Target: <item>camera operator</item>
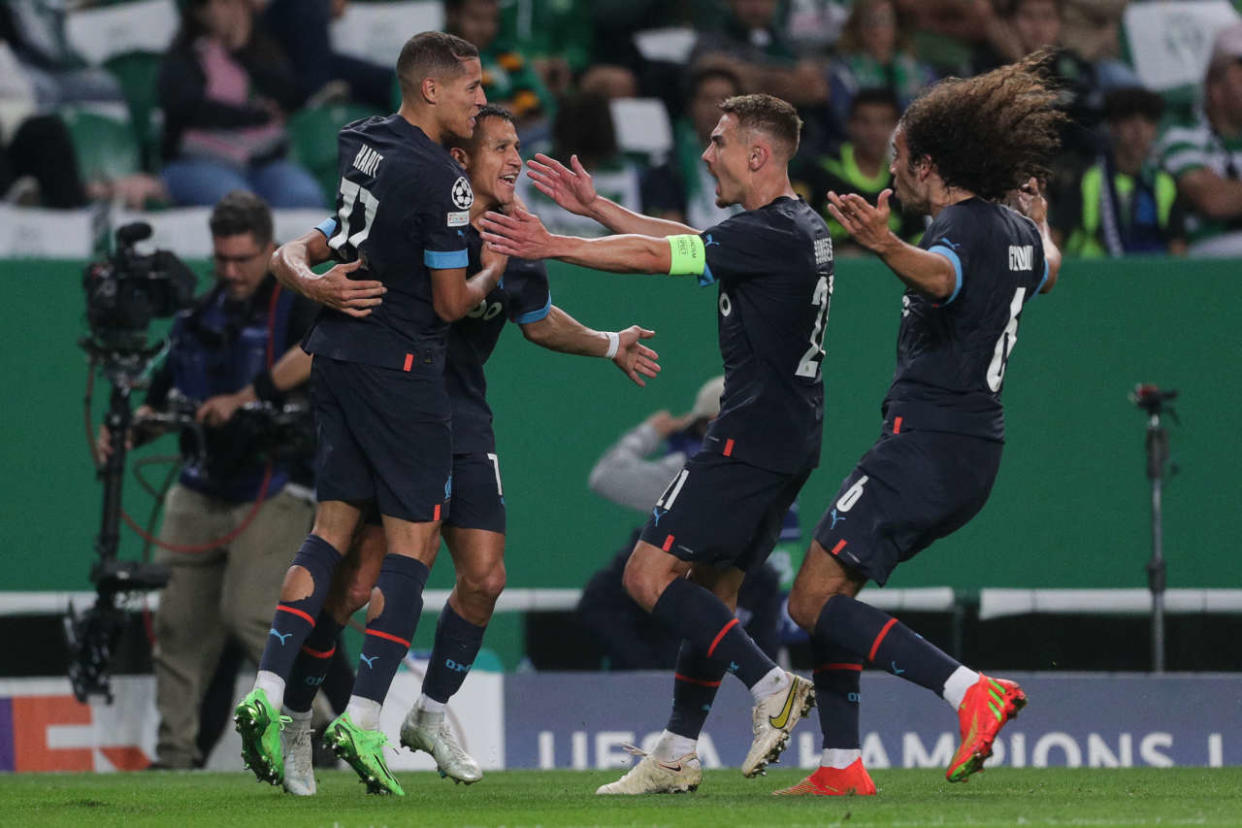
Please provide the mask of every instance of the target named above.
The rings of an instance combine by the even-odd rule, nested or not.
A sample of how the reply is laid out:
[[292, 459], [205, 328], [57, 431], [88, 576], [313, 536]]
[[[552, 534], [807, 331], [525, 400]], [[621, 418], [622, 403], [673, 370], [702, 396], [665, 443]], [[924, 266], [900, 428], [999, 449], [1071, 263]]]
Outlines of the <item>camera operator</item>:
[[[187, 458], [179, 479], [166, 496], [159, 542], [182, 550], [161, 549], [158, 560], [172, 572], [155, 617], [156, 704], [160, 717], [157, 747], [157, 766], [188, 769], [203, 762], [197, 747], [200, 705], [229, 635], [236, 639], [257, 664], [269, 632], [270, 608], [277, 601], [291, 549], [305, 536], [314, 513], [307, 490], [292, 484], [290, 463], [264, 461], [253, 417], [239, 416], [239, 410], [249, 402], [282, 403], [285, 394], [307, 383], [311, 360], [298, 344], [317, 312], [313, 303], [281, 289], [266, 267], [274, 249], [272, 216], [267, 205], [254, 194], [234, 190], [217, 203], [210, 218], [216, 281], [212, 289], [174, 319], [166, 358], [152, 379], [145, 404], [137, 410], [130, 441], [153, 435], [143, 419], [193, 401], [193, 420], [202, 428], [182, 428], [182, 452]], [[100, 457], [109, 452], [109, 434], [103, 426], [98, 443]]]

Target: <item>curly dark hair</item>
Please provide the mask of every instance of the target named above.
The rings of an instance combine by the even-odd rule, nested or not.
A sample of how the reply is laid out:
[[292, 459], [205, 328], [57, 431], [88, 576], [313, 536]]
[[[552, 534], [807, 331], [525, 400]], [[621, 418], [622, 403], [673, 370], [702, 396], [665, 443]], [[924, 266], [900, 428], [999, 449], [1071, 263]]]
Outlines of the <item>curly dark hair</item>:
[[971, 78], [948, 78], [933, 86], [910, 105], [899, 122], [909, 150], [911, 164], [928, 157], [946, 186], [961, 188], [987, 200], [997, 201], [1032, 177], [1046, 178], [1060, 143], [1060, 129], [1067, 116], [1057, 108], [1058, 92], [1051, 81], [1049, 66], [1054, 55], [1046, 50], [1034, 53], [1023, 60]]

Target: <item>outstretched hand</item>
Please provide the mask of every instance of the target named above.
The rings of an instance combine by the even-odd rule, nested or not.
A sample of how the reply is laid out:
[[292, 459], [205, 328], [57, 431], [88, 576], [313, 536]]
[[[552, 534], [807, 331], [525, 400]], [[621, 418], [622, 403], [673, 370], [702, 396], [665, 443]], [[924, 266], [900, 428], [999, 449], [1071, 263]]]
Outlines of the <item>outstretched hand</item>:
[[592, 178], [580, 162], [577, 155], [571, 155], [570, 162], [572, 169], [567, 168], [559, 161], [543, 153], [537, 153], [532, 160], [527, 161], [528, 174], [537, 189], [557, 203], [561, 208], [578, 215], [587, 215], [592, 204], [597, 197]]
[[1031, 219], [1038, 225], [1042, 226], [1047, 218], [1048, 204], [1039, 181], [1032, 176], [1028, 181], [1019, 188], [1007, 194], [1005, 201], [1007, 205]]
[[611, 361], [636, 384], [644, 388], [646, 384], [642, 377], [654, 378], [661, 370], [657, 352], [641, 344], [640, 340], [655, 337], [654, 332], [635, 325], [618, 332], [619, 340], [618, 350]]
[[892, 194], [892, 189], [886, 189], [879, 194], [876, 205], [871, 205], [862, 197], [856, 194], [839, 195], [831, 190], [827, 195], [829, 211], [832, 215], [858, 243], [870, 250], [879, 253], [892, 238], [889, 226], [891, 211], [889, 200]]
[[374, 307], [382, 303], [381, 296], [388, 291], [382, 282], [374, 280], [353, 280], [349, 275], [362, 266], [362, 260], [338, 264], [317, 278], [300, 280], [301, 293], [318, 303], [354, 317], [360, 318], [369, 315]]
[[512, 216], [492, 211], [485, 213], [480, 222], [481, 236], [496, 251], [508, 256], [532, 260], [548, 258], [550, 251], [551, 235], [537, 216], [521, 208], [514, 207]]

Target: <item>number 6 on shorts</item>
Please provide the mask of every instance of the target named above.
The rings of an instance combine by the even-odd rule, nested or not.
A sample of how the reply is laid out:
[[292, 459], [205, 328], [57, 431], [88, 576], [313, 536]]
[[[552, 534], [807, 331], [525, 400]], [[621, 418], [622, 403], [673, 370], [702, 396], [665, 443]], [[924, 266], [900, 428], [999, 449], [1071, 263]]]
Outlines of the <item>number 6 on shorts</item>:
[[841, 513], [846, 513], [854, 506], [863, 494], [863, 488], [870, 478], [866, 475], [863, 475], [848, 489], [841, 495], [836, 504], [837, 511]]

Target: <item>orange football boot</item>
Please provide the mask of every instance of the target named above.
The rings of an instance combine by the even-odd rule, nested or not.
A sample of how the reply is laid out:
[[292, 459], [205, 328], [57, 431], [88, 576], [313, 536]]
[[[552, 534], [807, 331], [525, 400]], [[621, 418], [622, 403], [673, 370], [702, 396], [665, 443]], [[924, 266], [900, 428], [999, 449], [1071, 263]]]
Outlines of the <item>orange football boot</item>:
[[949, 782], [965, 781], [971, 774], [982, 770], [984, 761], [992, 755], [992, 745], [1000, 730], [1007, 721], [1016, 717], [1018, 712], [1027, 702], [1026, 693], [1014, 682], [1003, 679], [995, 679], [981, 674], [977, 683], [968, 689], [958, 710], [962, 741], [945, 774]]
[[773, 795], [797, 795], [840, 796], [855, 795], [864, 796], [875, 795], [877, 791], [860, 758], [843, 769], [821, 767], [798, 784], [786, 789], [775, 791]]

